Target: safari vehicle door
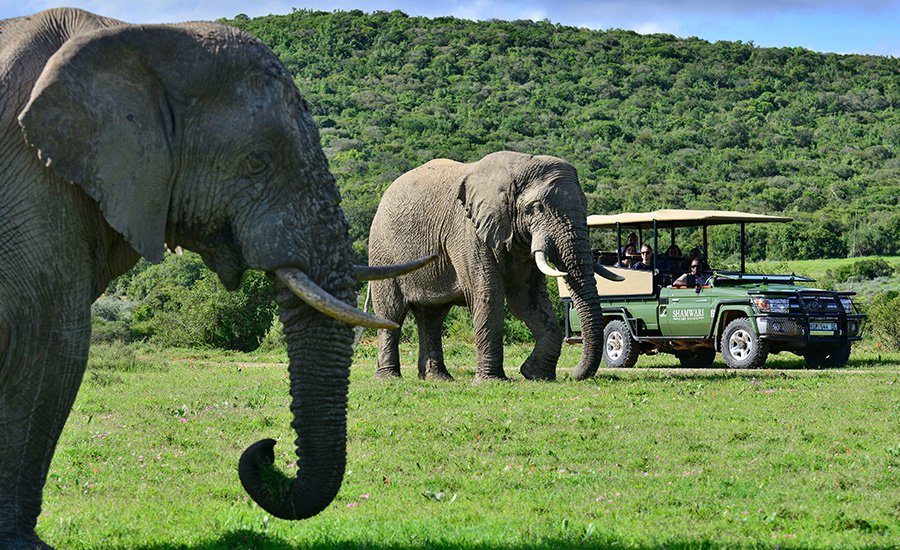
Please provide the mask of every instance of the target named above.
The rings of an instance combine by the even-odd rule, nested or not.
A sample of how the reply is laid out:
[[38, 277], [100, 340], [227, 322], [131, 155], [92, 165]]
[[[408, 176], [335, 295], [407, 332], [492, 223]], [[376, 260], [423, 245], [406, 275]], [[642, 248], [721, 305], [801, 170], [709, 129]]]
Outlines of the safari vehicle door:
[[705, 336], [710, 334], [715, 313], [715, 301], [712, 295], [715, 290], [708, 285], [698, 288], [676, 288], [664, 287], [660, 289], [658, 312], [661, 333], [665, 336]]

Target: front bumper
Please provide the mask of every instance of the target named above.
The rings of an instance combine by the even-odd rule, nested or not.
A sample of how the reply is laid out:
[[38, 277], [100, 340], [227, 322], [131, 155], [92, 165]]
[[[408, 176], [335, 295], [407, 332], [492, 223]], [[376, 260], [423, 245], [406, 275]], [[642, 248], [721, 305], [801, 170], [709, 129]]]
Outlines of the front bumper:
[[850, 314], [833, 316], [816, 316], [792, 314], [760, 314], [754, 317], [760, 338], [768, 340], [802, 343], [827, 343], [856, 341], [861, 339], [863, 324], [866, 316], [862, 314]]

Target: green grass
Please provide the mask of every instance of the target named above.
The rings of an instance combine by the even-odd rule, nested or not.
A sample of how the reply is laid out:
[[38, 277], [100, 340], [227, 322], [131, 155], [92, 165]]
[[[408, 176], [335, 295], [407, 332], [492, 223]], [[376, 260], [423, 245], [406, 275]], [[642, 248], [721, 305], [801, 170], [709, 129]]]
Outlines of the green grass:
[[242, 449], [262, 437], [276, 437], [276, 465], [290, 473], [293, 457], [284, 357], [95, 346], [91, 365], [50, 470], [38, 531], [47, 542], [65, 549], [372, 548], [469, 548], [494, 549], [600, 547], [653, 548], [773, 547], [788, 548], [886, 548], [900, 545], [900, 354], [880, 354], [861, 348], [842, 372], [804, 371], [800, 358], [775, 356], [766, 370], [736, 373], [717, 369], [677, 372], [656, 368], [676, 365], [669, 356], [643, 357], [632, 371], [602, 370], [594, 379], [578, 383], [568, 379], [568, 371], [577, 361], [580, 347], [564, 347], [559, 383], [532, 383], [521, 380], [516, 366], [528, 354], [528, 346], [508, 346], [506, 371], [512, 382], [473, 385], [473, 353], [468, 343], [448, 343], [448, 363], [457, 383], [420, 382], [415, 375], [413, 346], [403, 345], [404, 379], [394, 382], [374, 381], [374, 345], [364, 340], [353, 367], [348, 414], [348, 469], [339, 496], [321, 515], [298, 523], [271, 519], [244, 494], [235, 470]]

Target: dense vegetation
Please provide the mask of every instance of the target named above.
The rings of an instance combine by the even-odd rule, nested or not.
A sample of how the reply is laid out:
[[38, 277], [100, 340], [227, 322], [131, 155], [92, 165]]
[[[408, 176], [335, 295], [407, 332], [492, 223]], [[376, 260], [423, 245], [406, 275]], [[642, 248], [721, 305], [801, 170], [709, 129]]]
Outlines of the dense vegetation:
[[541, 22], [476, 22], [447, 17], [428, 19], [396, 12], [316, 12], [298, 9], [289, 15], [252, 18], [238, 16], [230, 22], [260, 37], [282, 59], [312, 107], [332, 168], [339, 180], [358, 255], [364, 258], [369, 224], [383, 190], [402, 172], [438, 156], [467, 161], [499, 149], [555, 155], [571, 161], [578, 169], [593, 214], [662, 208], [717, 208], [792, 215], [798, 223], [781, 226], [751, 226], [754, 259], [802, 259], [900, 253], [900, 59], [872, 56], [822, 54], [799, 48], [761, 48], [748, 43], [682, 39], [669, 35], [640, 35], [627, 30], [595, 31]]
[[[343, 196], [359, 262], [365, 262], [368, 227], [384, 189], [401, 173], [437, 156], [471, 161], [499, 148], [560, 156], [576, 164], [593, 213], [662, 208], [713, 208], [789, 214], [795, 223], [748, 226], [750, 260], [797, 260], [900, 253], [900, 58], [822, 54], [802, 49], [757, 48], [751, 44], [683, 39], [617, 30], [602, 32], [538, 22], [474, 22], [451, 18], [425, 19], [394, 12], [299, 12], [251, 19], [240, 15], [230, 22], [262, 38], [282, 59], [310, 104]], [[107, 299], [95, 305], [95, 339], [151, 338], [161, 344], [252, 349], [271, 325], [274, 307], [264, 278], [255, 273], [234, 296], [227, 293], [190, 253], [148, 269], [145, 261], [111, 288]], [[860, 299], [874, 304], [870, 327], [889, 345], [900, 345], [890, 327], [898, 325], [895, 295], [879, 293], [899, 289], [896, 267], [881, 260], [850, 260], [818, 279], [825, 287], [876, 280]], [[722, 227], [710, 233], [710, 257], [736, 262], [737, 227]], [[452, 336], [471, 337], [470, 321], [464, 312], [453, 312], [445, 330]], [[519, 321], [507, 318], [507, 342], [529, 341], [531, 335]], [[699, 235], [682, 235], [691, 246], [699, 244]], [[781, 264], [774, 271], [793, 272], [793, 265]], [[411, 323], [404, 335], [414, 337]]]

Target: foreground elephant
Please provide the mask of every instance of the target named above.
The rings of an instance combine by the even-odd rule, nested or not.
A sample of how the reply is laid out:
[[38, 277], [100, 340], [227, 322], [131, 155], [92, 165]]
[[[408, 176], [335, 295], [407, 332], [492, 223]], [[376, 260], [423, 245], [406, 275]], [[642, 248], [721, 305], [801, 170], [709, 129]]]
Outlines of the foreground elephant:
[[[563, 336], [548, 298], [545, 275], [565, 277], [581, 320], [584, 345], [582, 358], [572, 375], [579, 380], [595, 374], [601, 358], [602, 326], [594, 273], [616, 281], [622, 278], [593, 263], [586, 221], [586, 199], [572, 165], [558, 158], [501, 151], [491, 154], [476, 162], [467, 164], [444, 159], [434, 160], [400, 176], [385, 192], [373, 221], [369, 239], [370, 263], [392, 263], [435, 252], [437, 261], [402, 280], [371, 282], [372, 301], [376, 313], [401, 325], [408, 311], [415, 315], [419, 334], [419, 376], [452, 379], [445, 367], [441, 340], [442, 324], [452, 305], [467, 305], [473, 318], [477, 351], [476, 379], [504, 379], [503, 360], [504, 297], [511, 313], [526, 323], [537, 341], [532, 353], [519, 369], [528, 379], [554, 379]], [[380, 330], [376, 375], [381, 377], [400, 376], [399, 329]], [[546, 263], [548, 258], [566, 273], [555, 270]]]
[[355, 310], [355, 276], [369, 278], [373, 271], [352, 266], [348, 226], [339, 205], [340, 197], [306, 103], [278, 59], [259, 41], [231, 27], [202, 23], [167, 26], [133, 26], [76, 10], [60, 9], [0, 22], [0, 548], [46, 548], [33, 531], [41, 506], [41, 494], [55, 447], [81, 381], [88, 356], [91, 304], [113, 278], [124, 272], [142, 256], [159, 262], [167, 244], [197, 251], [228, 288], [236, 289], [246, 268], [265, 270], [275, 284], [290, 357], [290, 385], [299, 470], [294, 480], [264, 472], [272, 465], [274, 440], [259, 441], [243, 453], [239, 468], [241, 482], [255, 501], [276, 517], [297, 519], [314, 515], [328, 505], [341, 485], [345, 463], [346, 404], [353, 335], [349, 323], [381, 328], [396, 325]]

